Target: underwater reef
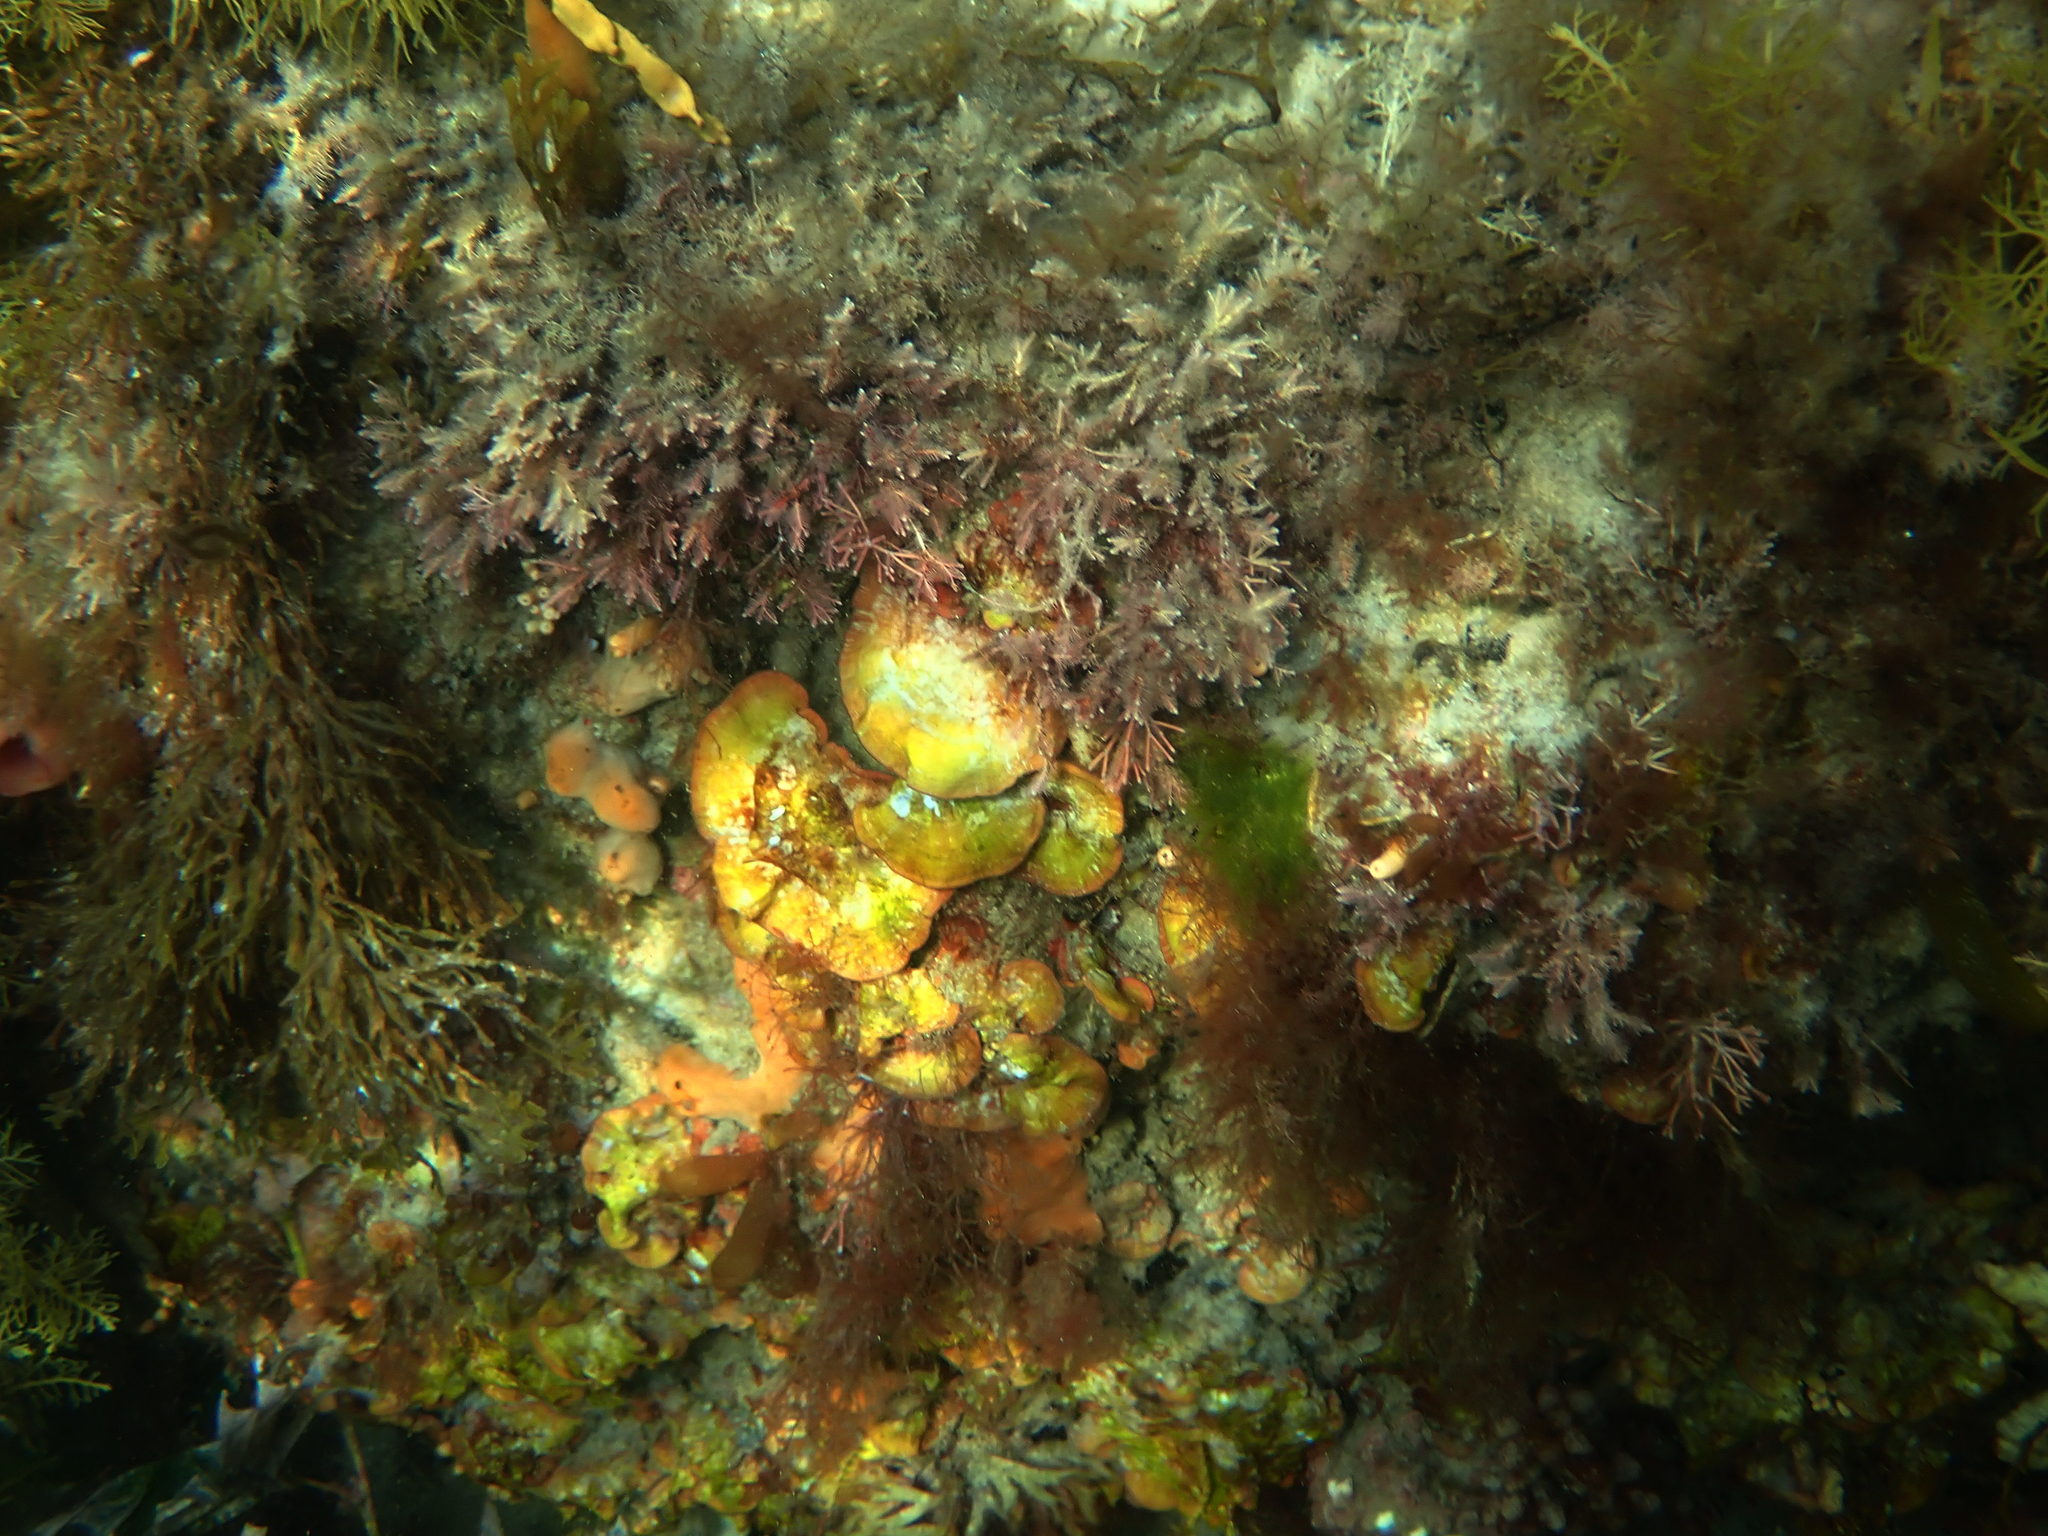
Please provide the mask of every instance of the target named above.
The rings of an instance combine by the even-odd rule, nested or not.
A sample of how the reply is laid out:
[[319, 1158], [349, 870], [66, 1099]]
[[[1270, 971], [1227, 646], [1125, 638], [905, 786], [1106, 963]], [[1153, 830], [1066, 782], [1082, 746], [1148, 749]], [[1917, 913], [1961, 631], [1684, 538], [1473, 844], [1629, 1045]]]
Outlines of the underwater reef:
[[465, 1513], [432, 1528], [721, 1533], [2009, 1533], [2048, 1518], [2048, 201], [2048, 46], [2021, 0], [930, 0], [523, 0], [0, 0], [0, 1011], [14, 1059], [0, 1101], [0, 1512], [53, 1535], [116, 1530], [430, 1528], [378, 1481], [391, 1446], [425, 1447]]

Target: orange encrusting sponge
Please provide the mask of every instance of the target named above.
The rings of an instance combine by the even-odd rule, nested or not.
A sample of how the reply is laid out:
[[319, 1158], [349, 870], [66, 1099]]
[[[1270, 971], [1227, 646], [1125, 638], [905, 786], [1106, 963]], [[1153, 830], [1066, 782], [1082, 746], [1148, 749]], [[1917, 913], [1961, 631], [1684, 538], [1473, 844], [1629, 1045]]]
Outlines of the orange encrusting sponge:
[[561, 728], [548, 739], [544, 753], [548, 786], [557, 793], [582, 798], [605, 825], [622, 831], [644, 834], [654, 831], [661, 819], [660, 799], [639, 777], [638, 766], [630, 754], [601, 742], [588, 727], [579, 723]]

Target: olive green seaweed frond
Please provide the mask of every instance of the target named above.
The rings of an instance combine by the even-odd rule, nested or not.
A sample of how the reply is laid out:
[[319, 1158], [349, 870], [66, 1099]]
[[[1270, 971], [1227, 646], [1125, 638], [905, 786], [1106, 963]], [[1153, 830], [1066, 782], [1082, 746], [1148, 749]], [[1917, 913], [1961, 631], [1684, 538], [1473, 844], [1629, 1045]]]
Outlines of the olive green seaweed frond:
[[518, 1045], [538, 1043], [519, 1003], [524, 973], [490, 954], [486, 937], [508, 914], [491, 891], [482, 856], [457, 841], [417, 791], [416, 741], [395, 711], [338, 693], [303, 598], [267, 559], [228, 549], [211, 573], [180, 594], [179, 622], [209, 660], [182, 683], [152, 780], [63, 884], [45, 915], [59, 953], [55, 988], [86, 1066], [86, 1089], [110, 1079], [133, 1095], [182, 1101], [201, 1090], [235, 1113], [255, 1113], [268, 1087], [288, 1077], [305, 1109], [352, 1127], [358, 1110], [449, 1109], [478, 1102], [481, 1067]]
[[515, 71], [503, 84], [513, 156], [545, 216], [555, 225], [584, 214], [615, 213], [625, 187], [625, 169], [618, 142], [606, 116], [565, 90], [552, 67], [520, 54], [515, 60]]

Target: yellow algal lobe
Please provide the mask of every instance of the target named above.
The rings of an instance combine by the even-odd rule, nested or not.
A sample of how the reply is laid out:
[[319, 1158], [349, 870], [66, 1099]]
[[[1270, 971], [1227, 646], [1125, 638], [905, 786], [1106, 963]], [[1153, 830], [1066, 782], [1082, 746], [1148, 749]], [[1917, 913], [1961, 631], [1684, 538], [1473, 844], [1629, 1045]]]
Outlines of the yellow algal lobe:
[[985, 652], [985, 635], [965, 620], [884, 584], [871, 571], [862, 581], [839, 664], [843, 695], [856, 731], [869, 753], [916, 789], [941, 799], [999, 794], [1026, 774], [1043, 770], [1065, 735], [1056, 717], [1036, 704]]
[[724, 907], [813, 956], [821, 966], [849, 980], [872, 980], [898, 971], [929, 934], [931, 918], [946, 901], [947, 891], [906, 879], [857, 840], [849, 806], [871, 794], [868, 776], [826, 739], [802, 686], [782, 673], [763, 672], [746, 679], [725, 702], [713, 709], [701, 725], [691, 764], [692, 808], [700, 832], [714, 844], [711, 864], [714, 886]]
[[851, 818], [858, 838], [901, 875], [926, 885], [952, 889], [1010, 872], [1026, 859], [1046, 822], [1047, 808], [1043, 798], [1015, 790], [999, 795], [969, 799], [943, 799], [923, 793], [901, 779], [890, 782], [885, 791], [854, 806]]
[[1055, 896], [1076, 897], [1102, 889], [1121, 867], [1125, 817], [1121, 796], [1093, 774], [1074, 763], [1056, 763], [1047, 783], [1047, 796], [1051, 806], [1044, 833], [1025, 865], [1026, 877]]

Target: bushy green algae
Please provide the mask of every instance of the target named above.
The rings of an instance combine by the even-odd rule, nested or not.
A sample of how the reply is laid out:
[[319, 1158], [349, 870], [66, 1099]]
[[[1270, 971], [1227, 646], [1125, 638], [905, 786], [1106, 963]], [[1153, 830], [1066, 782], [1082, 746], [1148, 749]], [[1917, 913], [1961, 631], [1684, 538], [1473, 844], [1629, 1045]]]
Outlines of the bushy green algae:
[[0, 49], [11, 55], [24, 43], [52, 52], [65, 52], [100, 35], [108, 0], [0, 0]]
[[385, 53], [405, 56], [416, 50], [430, 50], [437, 41], [471, 42], [490, 26], [490, 14], [461, 0], [176, 0], [172, 7], [172, 31], [181, 37], [193, 34], [210, 18], [224, 14], [246, 47], [269, 49], [288, 42], [304, 43], [316, 39], [328, 49], [366, 57]]
[[1997, 1266], [1966, 1267], [1988, 1233], [2011, 1219], [2012, 1194], [1993, 1184], [1944, 1195], [1902, 1182], [1890, 1197], [1891, 1227], [1834, 1245], [1825, 1272], [1810, 1272], [1795, 1312], [1772, 1322], [1759, 1313], [1733, 1334], [1675, 1297], [1666, 1298], [1627, 1349], [1630, 1388], [1639, 1402], [1668, 1411], [1696, 1465], [1743, 1455], [1758, 1465], [1804, 1438], [1825, 1448], [1836, 1435], [1885, 1436], [1902, 1459], [1916, 1455], [1916, 1426], [1993, 1392], [2003, 1383], [2018, 1339], [2011, 1309], [1997, 1297]]
[[[1731, 9], [1695, 38], [1679, 43], [1613, 16], [1586, 12], [1548, 29], [1557, 51], [1545, 84], [1568, 111], [1568, 129], [1589, 152], [1591, 190], [1605, 191], [1639, 162], [1666, 158], [1655, 170], [1691, 200], [1732, 205], [1756, 193], [1759, 177], [1793, 164], [1811, 150], [1784, 145], [1802, 119], [1799, 111], [1825, 67], [1832, 37], [1823, 13], [1784, 0]], [[1676, 150], [1659, 140], [1677, 138]]]
[[96, 1390], [100, 1385], [71, 1352], [81, 1338], [114, 1326], [115, 1302], [100, 1281], [110, 1256], [97, 1241], [50, 1232], [24, 1215], [22, 1208], [38, 1179], [38, 1161], [5, 1125], [0, 1125], [0, 1423], [6, 1422], [10, 1404], [35, 1393]]

